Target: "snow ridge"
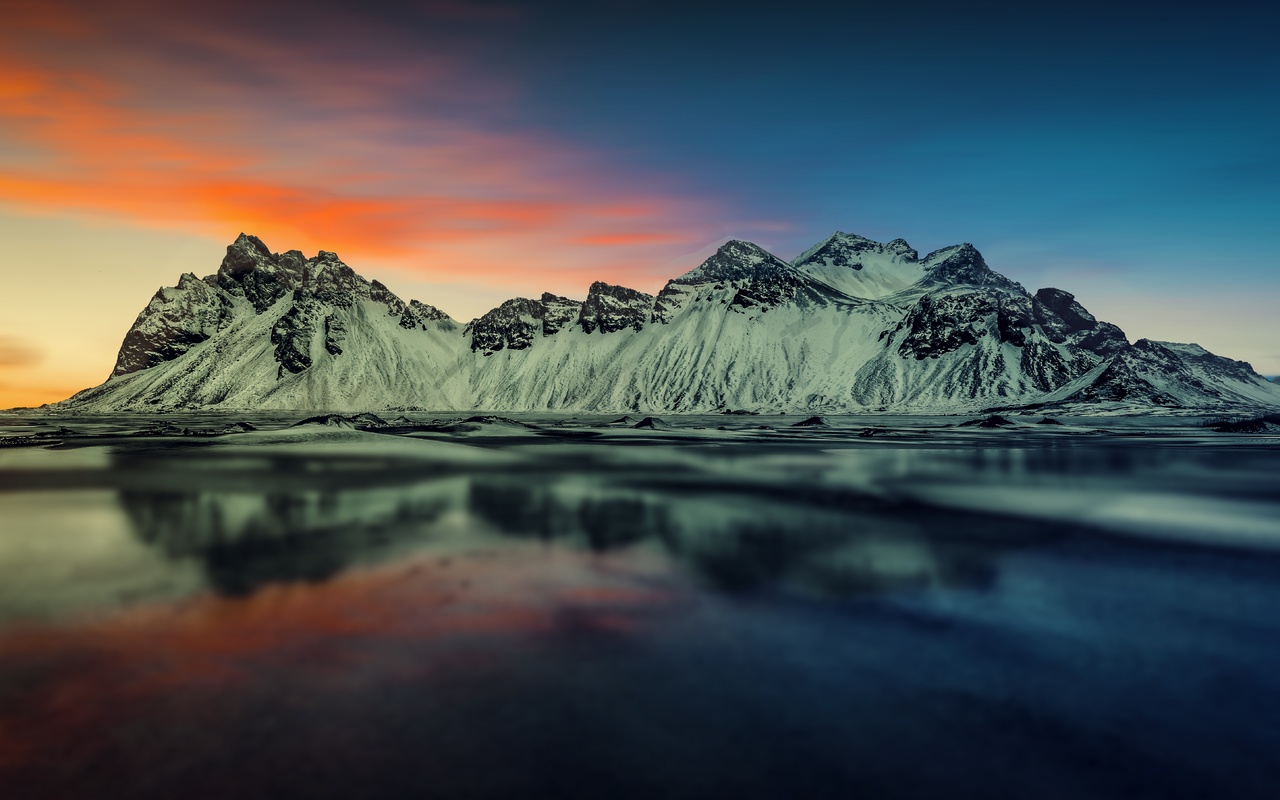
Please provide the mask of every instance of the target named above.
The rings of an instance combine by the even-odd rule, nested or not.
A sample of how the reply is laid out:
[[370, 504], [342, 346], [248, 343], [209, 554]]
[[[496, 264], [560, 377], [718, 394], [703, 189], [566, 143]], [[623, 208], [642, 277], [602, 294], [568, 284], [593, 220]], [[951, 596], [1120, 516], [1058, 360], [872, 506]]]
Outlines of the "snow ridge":
[[1067, 292], [1049, 287], [1032, 293], [990, 268], [973, 244], [959, 244], [921, 256], [903, 238], [884, 243], [838, 231], [788, 263], [752, 243], [731, 239], [699, 266], [668, 282], [657, 296], [602, 282], [593, 283], [582, 301], [546, 293], [537, 298], [512, 298], [463, 326], [427, 302], [402, 300], [380, 282], [365, 279], [329, 251], [308, 259], [297, 250], [274, 254], [258, 237], [242, 234], [230, 245], [216, 272], [202, 280], [188, 273], [153, 297], [126, 334], [110, 379], [57, 405], [62, 410], [281, 409], [339, 411], [398, 409], [701, 412], [734, 409], [834, 413], [873, 410], [933, 412], [1030, 405], [1090, 409], [1222, 409], [1246, 406], [1280, 407], [1280, 386], [1257, 375], [1248, 364], [1215, 356], [1196, 345], [1128, 339], [1118, 327], [1096, 319]]

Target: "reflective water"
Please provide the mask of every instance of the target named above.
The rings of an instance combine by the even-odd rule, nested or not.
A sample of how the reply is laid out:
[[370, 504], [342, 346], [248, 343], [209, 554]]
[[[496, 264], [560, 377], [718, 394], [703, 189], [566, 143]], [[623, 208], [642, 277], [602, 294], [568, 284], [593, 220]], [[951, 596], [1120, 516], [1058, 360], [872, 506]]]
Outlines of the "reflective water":
[[[825, 429], [792, 429], [784, 419], [678, 419], [659, 432], [607, 426], [604, 419], [533, 419], [454, 432], [284, 429], [287, 420], [255, 419], [262, 431], [221, 437], [141, 436], [142, 420], [61, 420], [60, 446], [0, 450], [0, 798], [657, 797], [1274, 797], [1280, 763], [1280, 443], [1271, 437], [1217, 437], [1183, 424], [1079, 424], [1060, 430], [975, 431], [944, 427], [956, 420], [877, 420], [878, 434], [860, 437], [867, 421], [833, 419]], [[25, 420], [2, 433], [40, 430]]]

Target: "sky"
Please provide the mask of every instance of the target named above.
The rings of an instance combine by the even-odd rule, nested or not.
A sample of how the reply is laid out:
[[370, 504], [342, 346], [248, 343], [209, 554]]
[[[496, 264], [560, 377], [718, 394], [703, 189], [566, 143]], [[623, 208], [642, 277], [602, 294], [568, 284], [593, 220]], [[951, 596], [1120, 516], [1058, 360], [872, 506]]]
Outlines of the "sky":
[[922, 252], [964, 241], [975, 243], [992, 267], [1032, 289], [1056, 285], [1134, 338], [1189, 341], [1280, 375], [1280, 252], [1273, 241], [1280, 219], [1280, 13], [1253, 3], [1184, 10], [1171, 4], [844, 3], [543, 2], [286, 3], [0, 1], [0, 407], [51, 402], [106, 379], [124, 333], [156, 289], [189, 271], [209, 275], [240, 231], [258, 234], [273, 250], [335, 251], [360, 273], [466, 321], [510, 297], [552, 292], [580, 298], [597, 278], [652, 292], [733, 238], [753, 241], [787, 260], [837, 229], [884, 241], [901, 236]]

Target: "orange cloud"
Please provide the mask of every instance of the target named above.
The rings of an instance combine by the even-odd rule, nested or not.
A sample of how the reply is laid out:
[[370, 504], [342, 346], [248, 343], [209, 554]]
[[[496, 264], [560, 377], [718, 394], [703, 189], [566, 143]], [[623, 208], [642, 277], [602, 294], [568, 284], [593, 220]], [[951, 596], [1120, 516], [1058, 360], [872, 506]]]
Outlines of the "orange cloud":
[[[225, 15], [183, 20], [148, 3], [131, 3], [115, 16], [63, 4], [24, 5], [0, 40], [0, 144], [7, 142], [22, 156], [0, 160], [0, 202], [27, 212], [92, 215], [144, 225], [226, 236], [228, 231], [253, 230], [281, 246], [336, 250], [357, 264], [362, 256], [391, 259], [420, 275], [503, 283], [516, 262], [523, 276], [573, 274], [591, 260], [614, 273], [633, 263], [658, 261], [707, 238], [697, 204], [632, 188], [637, 182], [617, 180], [592, 155], [533, 134], [495, 130], [491, 124], [461, 115], [414, 111], [423, 106], [483, 108], [469, 93], [503, 101], [515, 90], [510, 85], [468, 72], [464, 59], [406, 51], [396, 33], [345, 18], [337, 38], [319, 26], [299, 41], [255, 34], [253, 26], [226, 24]], [[425, 6], [444, 20], [459, 15], [456, 2]], [[483, 11], [503, 17], [512, 10], [496, 4]], [[113, 45], [127, 32], [130, 49]]]
[[[179, 734], [184, 742], [222, 747], [265, 719], [283, 722], [294, 702], [306, 710], [344, 714], [343, 709], [364, 707], [360, 694], [393, 692], [406, 686], [420, 696], [474, 671], [477, 642], [500, 645], [523, 637], [592, 636], [627, 636], [688, 606], [692, 600], [675, 588], [657, 592], [642, 574], [600, 569], [596, 556], [565, 554], [550, 571], [544, 558], [456, 559], [446, 568], [430, 557], [345, 574], [318, 585], [276, 585], [244, 598], [198, 597], [173, 605], [140, 607], [79, 622], [11, 628], [0, 633], [0, 680], [22, 689], [0, 694], [0, 784], [17, 789], [17, 796], [43, 795], [54, 776], [72, 776], [66, 797], [117, 794], [101, 782], [119, 779], [115, 765], [146, 762], [151, 744]], [[277, 756], [315, 731], [305, 725], [286, 736], [261, 740]], [[524, 669], [518, 662], [503, 660], [489, 664], [489, 679], [501, 682], [508, 669]]]
[[595, 234], [578, 237], [574, 243], [590, 245], [622, 246], [638, 244], [647, 244], [681, 242], [688, 243], [688, 239], [671, 233], [654, 232]]
[[0, 335], [0, 367], [30, 366], [39, 362], [43, 354], [24, 340], [16, 337]]

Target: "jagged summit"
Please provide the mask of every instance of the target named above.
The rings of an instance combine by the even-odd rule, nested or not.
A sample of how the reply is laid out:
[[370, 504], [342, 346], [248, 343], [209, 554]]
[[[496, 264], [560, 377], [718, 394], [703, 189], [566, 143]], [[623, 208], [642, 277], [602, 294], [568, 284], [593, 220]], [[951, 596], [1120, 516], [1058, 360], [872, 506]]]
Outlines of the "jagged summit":
[[969, 243], [962, 244], [934, 251], [921, 261], [927, 272], [926, 284], [932, 288], [956, 285], [987, 286], [1012, 291], [1025, 292], [1021, 285], [990, 269], [982, 255], [975, 246]]
[[311, 343], [302, 339], [313, 334], [322, 321], [325, 328], [324, 348], [333, 354], [341, 353], [346, 323], [330, 314], [319, 320], [320, 305], [349, 309], [365, 299], [381, 304], [405, 328], [422, 327], [431, 322], [445, 322], [449, 318], [438, 309], [415, 300], [406, 304], [378, 281], [368, 282], [332, 252], [321, 250], [313, 259], [306, 259], [299, 250], [273, 253], [259, 237], [241, 232], [228, 247], [217, 271], [201, 280], [191, 273], [182, 274], [177, 285], [160, 289], [125, 336], [111, 375], [126, 375], [170, 361], [231, 326], [243, 305], [259, 316], [277, 308], [281, 312], [271, 328], [270, 340], [282, 369], [298, 373], [312, 364]]
[[580, 307], [579, 324], [585, 333], [610, 333], [627, 329], [642, 330], [652, 311], [654, 296], [628, 288], [597, 281], [591, 285], [586, 301]]
[[691, 284], [711, 282], [747, 280], [773, 274], [789, 272], [791, 266], [754, 243], [738, 240], [730, 240], [718, 248], [716, 252], [696, 268], [673, 280], [674, 283]]
[[859, 270], [863, 267], [861, 254], [872, 253], [901, 262], [913, 262], [918, 260], [918, 252], [903, 239], [899, 238], [883, 244], [859, 235], [837, 231], [801, 254], [791, 263], [796, 266], [815, 264], [826, 266], [839, 266]]
[[220, 266], [219, 272], [231, 275], [242, 274], [252, 270], [265, 262], [273, 259], [273, 255], [269, 248], [256, 236], [241, 232], [231, 245], [227, 245], [226, 254]]
[[1212, 355], [1199, 346], [1128, 339], [1120, 329], [1091, 315], [1070, 292], [1048, 287], [1032, 293], [992, 269], [971, 243], [942, 248], [922, 257], [903, 238], [884, 243], [838, 231], [788, 263], [749, 241], [728, 240], [698, 267], [667, 282], [657, 296], [599, 280], [590, 285], [582, 301], [544, 292], [536, 298], [511, 298], [462, 327], [436, 307], [414, 299], [406, 303], [380, 281], [366, 279], [328, 250], [308, 259], [297, 249], [275, 254], [259, 238], [243, 233], [231, 244], [215, 272], [202, 279], [189, 272], [155, 294], [125, 336], [111, 378], [63, 403], [74, 410], [265, 409], [360, 411], [412, 406], [445, 409], [707, 412], [731, 409], [828, 413], [882, 409], [897, 411], [970, 411], [993, 407], [1226, 409], [1242, 405], [1280, 407], [1280, 387], [1260, 377], [1246, 364]]

